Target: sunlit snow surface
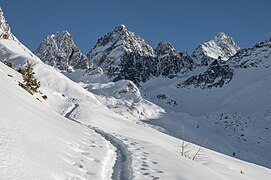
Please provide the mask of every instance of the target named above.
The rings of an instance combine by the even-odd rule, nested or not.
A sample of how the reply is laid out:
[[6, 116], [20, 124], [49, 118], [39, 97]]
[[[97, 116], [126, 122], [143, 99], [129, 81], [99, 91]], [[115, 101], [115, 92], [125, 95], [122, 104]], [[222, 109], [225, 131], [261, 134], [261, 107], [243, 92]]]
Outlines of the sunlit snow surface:
[[[30, 95], [16, 84], [22, 79], [15, 71], [0, 63], [0, 98], [1, 102], [0, 109], [0, 179], [110, 179], [116, 156], [116, 147], [99, 134], [94, 131], [64, 117], [69, 112], [69, 116], [83, 124], [98, 128], [120, 140], [125, 144], [127, 149], [131, 154], [131, 162], [133, 179], [239, 179], [259, 179], [268, 180], [271, 176], [270, 169], [243, 161], [206, 149], [204, 151], [211, 161], [211, 165], [205, 166], [199, 162], [195, 162], [181, 156], [177, 153], [180, 143], [179, 139], [156, 130], [144, 123], [121, 116], [108, 108], [106, 103], [102, 101], [102, 96], [113, 96], [106, 93], [94, 95], [91, 91], [102, 86], [114, 90], [119, 90], [118, 86], [114, 87], [108, 81], [106, 85], [89, 83], [87, 89], [69, 79], [53, 68], [46, 65], [23, 49], [17, 43], [7, 40], [0, 40], [0, 59], [11, 61], [16, 66], [24, 64], [23, 61], [28, 60], [33, 63], [36, 76], [41, 82], [41, 91], [48, 96], [47, 100], [42, 99], [42, 94]], [[187, 89], [186, 98], [172, 92], [169, 97], [178, 101], [178, 106], [172, 107], [168, 104], [158, 103], [161, 107], [150, 103], [147, 111], [157, 110], [155, 117], [159, 125], [163, 125], [159, 120], [168, 117], [168, 122], [172, 122], [170, 118], [187, 118], [185, 128], [192, 136], [204, 135], [210, 137], [216, 133], [218, 144], [213, 146], [223, 146], [224, 142], [218, 142], [226, 133], [222, 131], [208, 132], [215, 129], [213, 125], [201, 120], [200, 128], [193, 130], [195, 123], [203, 114], [189, 113], [189, 94]], [[136, 90], [133, 97], [140, 97], [147, 103], [146, 97], [155, 103], [156, 92], [162, 93], [173, 87], [160, 87], [165, 91], [161, 91], [150, 82], [145, 88], [145, 93]], [[214, 90], [201, 93], [193, 98], [206, 98], [206, 104], [198, 105], [199, 109], [204, 106], [208, 112], [212, 112], [212, 107], [218, 107], [208, 100], [207, 96], [220, 94]], [[220, 102], [219, 107], [230, 111], [232, 101], [227, 103], [228, 98], [221, 98], [225, 101], [213, 101]], [[247, 93], [237, 88], [229, 89], [224, 95], [236, 91], [240, 93], [237, 97], [241, 99]], [[120, 97], [114, 96], [109, 101], [119, 101]], [[180, 112], [182, 114], [174, 116], [175, 112]], [[148, 91], [147, 88], [154, 88], [154, 91]], [[187, 111], [183, 105], [187, 102]], [[174, 110], [171, 108], [178, 108], [178, 111]], [[127, 85], [126, 81], [121, 85]], [[78, 104], [77, 109], [74, 104]], [[260, 95], [255, 97], [264, 97]]]

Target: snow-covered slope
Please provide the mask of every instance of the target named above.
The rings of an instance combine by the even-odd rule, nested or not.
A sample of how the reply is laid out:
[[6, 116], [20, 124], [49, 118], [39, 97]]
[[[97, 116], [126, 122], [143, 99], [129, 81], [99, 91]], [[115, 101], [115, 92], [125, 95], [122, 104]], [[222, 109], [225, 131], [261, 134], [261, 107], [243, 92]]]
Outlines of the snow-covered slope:
[[[165, 128], [169, 133], [179, 137], [183, 136], [179, 129], [185, 126], [188, 132], [190, 138], [199, 143], [204, 139], [208, 139], [207, 147], [226, 153], [230, 155], [234, 153], [236, 157], [271, 168], [271, 160], [268, 153], [271, 149], [270, 114], [271, 103], [267, 100], [270, 95], [270, 72], [271, 52], [270, 39], [269, 39], [250, 48], [240, 50], [226, 62], [213, 61], [208, 67], [198, 67], [191, 72], [187, 73], [185, 77], [170, 80], [166, 79], [154, 79], [146, 83], [141, 84], [142, 91], [147, 94], [148, 100], [164, 108], [167, 112], [166, 116], [157, 121], [148, 121], [152, 124]], [[224, 143], [218, 146], [219, 142], [215, 137], [206, 132], [202, 135], [202, 130], [192, 130], [196, 127], [201, 128], [203, 124], [206, 130], [213, 125], [216, 130], [208, 130], [213, 132], [220, 128], [220, 134], [225, 133]], [[168, 101], [173, 101], [175, 106], [170, 105]], [[230, 147], [223, 147], [226, 142]]]
[[85, 69], [89, 68], [89, 65], [87, 57], [83, 54], [75, 44], [69, 32], [65, 31], [61, 32], [58, 32], [49, 36], [48, 35], [34, 52], [34, 54], [38, 56], [43, 62], [61, 70], [65, 70], [72, 71], [75, 69]]
[[[167, 130], [169, 134], [173, 134], [177, 137], [182, 137], [183, 135], [180, 129], [184, 126], [189, 135], [188, 136], [196, 143], [201, 143], [204, 139], [208, 139], [206, 146], [215, 150], [231, 155], [234, 153], [237, 158], [263, 165], [270, 168], [271, 159], [267, 152], [271, 151], [270, 112], [271, 104], [268, 98], [270, 95], [270, 79], [271, 74], [269, 68], [258, 64], [258, 67], [248, 68], [233, 68], [229, 77], [230, 82], [224, 82], [227, 83], [220, 87], [220, 81], [230, 74], [224, 74], [225, 69], [218, 72], [211, 72], [212, 69], [198, 69], [198, 72], [192, 72], [185, 77], [181, 78], [176, 78], [171, 80], [158, 78], [141, 84], [142, 91], [147, 94], [148, 100], [164, 108], [167, 114], [158, 120], [149, 121], [151, 124], [162, 127]], [[167, 103], [169, 99], [176, 102], [174, 107]], [[259, 59], [265, 64], [271, 60], [270, 58], [264, 59]], [[216, 85], [218, 87], [209, 89], [205, 87]], [[205, 80], [213, 83], [207, 84], [200, 80]], [[210, 135], [215, 131], [220, 131], [215, 135]], [[214, 66], [216, 71], [222, 67]], [[225, 136], [219, 141], [215, 138]], [[259, 53], [257, 57], [263, 57]], [[199, 72], [206, 72], [199, 75]], [[210, 127], [215, 127], [207, 131]], [[222, 76], [213, 76], [220, 74]], [[190, 82], [192, 86], [188, 86]]]
[[[37, 78], [41, 81], [41, 91], [49, 97], [46, 101], [37, 96], [40, 101], [31, 96], [17, 85], [16, 81], [21, 79], [18, 74], [1, 63], [0, 67], [1, 71], [0, 82], [4, 85], [0, 93], [2, 105], [0, 109], [1, 121], [1, 159], [1, 163], [0, 176], [4, 179], [19, 179], [23, 177], [28, 179], [109, 179], [110, 174], [122, 169], [130, 172], [120, 174], [126, 177], [132, 177], [126, 174], [132, 174], [133, 179], [253, 179], [258, 178], [267, 180], [270, 175], [270, 170], [235, 159], [206, 149], [206, 155], [212, 158], [212, 164], [208, 166], [203, 165], [199, 162], [195, 162], [182, 157], [176, 152], [179, 148], [179, 140], [153, 129], [146, 125], [132, 122], [114, 113], [99, 103], [93, 94], [87, 91], [58, 72], [53, 68], [44, 64], [39, 60], [33, 58], [16, 43], [10, 40], [0, 40], [0, 57], [13, 63], [15, 67], [27, 60], [33, 63]], [[112, 170], [113, 162], [119, 157], [127, 157], [128, 161], [125, 167], [121, 166], [121, 160], [116, 162], [117, 166]], [[121, 152], [119, 156], [115, 157], [115, 149]], [[14, 78], [8, 77], [7, 74], [11, 74]], [[240, 173], [241, 169], [244, 174]]]
[[[51, 83], [57, 84], [68, 92], [78, 94], [78, 90], [71, 91], [67, 86], [73, 87], [72, 81], [69, 85], [69, 79], [58, 73], [52, 68], [33, 58], [15, 42], [8, 40], [0, 40], [0, 58], [4, 57], [15, 66], [20, 66], [23, 62], [27, 60], [35, 64], [35, 69], [38, 79], [42, 81], [41, 95], [37, 94], [33, 97], [18, 85], [18, 81], [22, 81], [21, 75], [0, 62], [1, 99], [0, 118], [1, 140], [0, 151], [1, 166], [0, 175], [1, 179], [69, 179], [76, 178], [99, 179], [110, 179], [112, 170], [110, 170], [114, 161], [114, 147], [93, 130], [81, 126], [64, 118], [61, 113], [65, 114], [69, 110], [65, 107], [69, 98], [65, 96], [57, 89], [53, 89], [45, 86]], [[45, 101], [41, 96], [45, 94], [49, 98]], [[40, 67], [43, 71], [37, 71]], [[51, 81], [46, 81], [46, 79], [51, 79]], [[76, 89], [76, 85], [72, 89]], [[100, 148], [102, 146], [108, 148]]]
[[33, 53], [22, 44], [20, 42], [16, 37], [17, 36], [14, 36], [8, 23], [6, 19], [5, 18], [3, 11], [0, 6], [0, 39], [9, 39], [14, 41], [21, 47], [20, 50], [20, 52], [23, 48], [23, 51], [27, 51], [30, 56], [34, 57]]
[[235, 43], [233, 38], [227, 35], [222, 32], [220, 32], [216, 37], [215, 35], [214, 39], [200, 45], [199, 45], [193, 53], [193, 56], [196, 60], [197, 58], [197, 63], [202, 65], [206, 65], [210, 64], [211, 61], [215, 59], [227, 60], [232, 56], [236, 54], [240, 49], [240, 47]]
[[239, 68], [261, 67], [270, 68], [271, 64], [271, 38], [270, 38], [265, 41], [258, 43], [252, 47], [250, 48], [246, 48], [239, 51], [236, 55], [229, 59], [229, 62], [232, 67]]
[[[225, 116], [225, 111], [231, 112], [231, 108], [235, 109], [234, 100], [236, 98], [247, 103], [254, 99], [241, 99], [251, 93], [236, 85], [241, 82], [250, 87], [251, 85], [245, 75], [237, 76], [245, 79], [235, 79], [235, 86], [226, 91], [225, 97], [217, 98], [219, 93], [216, 89], [205, 91], [198, 89], [189, 90], [175, 88], [176, 81], [185, 80], [178, 78], [163, 78], [153, 79], [142, 85], [140, 90], [130, 81], [125, 80], [111, 84], [106, 77], [102, 76], [98, 67], [96, 67], [97, 73], [90, 73], [94, 71], [77, 70], [69, 74], [71, 79], [76, 78], [79, 82], [74, 82], [62, 74], [56, 69], [44, 63], [18, 42], [11, 40], [0, 39], [0, 60], [11, 62], [14, 68], [21, 67], [27, 60], [32, 64], [37, 78], [41, 83], [41, 92], [32, 96], [17, 85], [18, 81], [22, 81], [20, 74], [5, 65], [0, 63], [0, 156], [0, 179], [127, 179], [188, 179], [233, 179], [250, 180], [259, 179], [268, 180], [271, 175], [270, 169], [246, 162], [211, 150], [207, 148], [202, 148], [205, 160], [198, 158], [194, 161], [179, 154], [181, 143], [178, 132], [182, 131], [183, 136], [189, 136], [191, 141], [199, 143], [197, 137], [203, 138], [208, 137], [210, 141], [205, 146], [224, 153], [229, 154], [235, 150], [237, 158], [253, 161], [258, 158], [264, 165], [268, 166], [269, 159], [266, 155], [269, 149], [268, 142], [264, 143], [259, 152], [253, 155], [259, 148], [255, 146], [248, 148], [248, 152], [243, 153], [244, 147], [255, 144], [251, 141], [243, 146], [238, 147], [230, 138], [225, 140], [226, 134], [220, 127], [224, 121], [216, 127], [211, 122], [206, 122], [208, 118], [213, 121], [220, 109], [215, 109], [213, 102], [221, 103], [219, 107], [223, 109], [223, 114], [219, 114], [219, 118], [228, 119], [230, 124], [233, 117]], [[131, 121], [130, 117], [126, 118], [103, 105], [100, 101], [124, 104], [129, 101], [128, 108], [139, 110], [141, 108], [147, 112], [152, 108], [158, 110], [155, 114], [148, 117], [150, 123], [165, 127], [164, 129], [151, 126], [138, 120]], [[152, 103], [147, 104], [142, 95], [151, 99], [154, 94], [153, 102], [167, 100], [173, 103], [159, 103], [163, 109]], [[190, 158], [196, 153], [198, 146], [190, 143], [192, 149], [186, 152]], [[268, 88], [269, 86], [262, 83], [258, 73], [253, 82], [258, 82], [259, 87]], [[192, 103], [196, 98], [206, 100], [202, 103], [195, 103], [196, 109], [194, 113]], [[263, 133], [261, 127], [264, 123], [259, 123], [257, 129], [270, 138], [268, 131]], [[247, 130], [253, 130], [255, 124], [247, 123]], [[268, 107], [270, 103], [267, 102], [258, 109]], [[166, 92], [166, 96], [161, 95], [157, 96], [157, 92]], [[240, 108], [237, 115], [243, 121]], [[269, 119], [269, 111], [265, 111], [265, 117]], [[211, 101], [207, 99], [210, 94], [214, 97]], [[260, 94], [255, 98], [263, 98], [264, 94]], [[207, 112], [211, 112], [205, 118], [203, 114]], [[243, 113], [249, 112], [246, 106]], [[186, 76], [191, 76], [194, 72], [190, 72]], [[196, 108], [202, 107], [207, 109], [200, 110]], [[93, 83], [102, 78], [103, 81]], [[175, 93], [181, 90], [183, 94]], [[241, 93], [233, 96], [234, 92]], [[159, 132], [163, 130], [169, 134]], [[159, 79], [159, 88], [156, 84]], [[266, 71], [261, 71], [262, 73], [266, 75]], [[139, 119], [146, 116], [138, 116]], [[228, 83], [225, 87], [230, 87]], [[45, 94], [47, 98], [42, 98]]]
[[139, 89], [132, 81], [126, 80], [122, 80], [115, 82], [110, 82], [106, 77], [98, 75], [93, 75], [85, 74], [85, 72], [76, 71], [72, 73], [63, 73], [68, 77], [74, 81], [79, 83], [82, 87], [95, 94], [97, 99], [112, 111], [117, 113], [121, 115], [130, 120], [139, 120], [137, 119], [146, 120], [161, 116], [159, 115], [165, 111], [158, 106], [150, 102], [143, 98], [141, 93]]

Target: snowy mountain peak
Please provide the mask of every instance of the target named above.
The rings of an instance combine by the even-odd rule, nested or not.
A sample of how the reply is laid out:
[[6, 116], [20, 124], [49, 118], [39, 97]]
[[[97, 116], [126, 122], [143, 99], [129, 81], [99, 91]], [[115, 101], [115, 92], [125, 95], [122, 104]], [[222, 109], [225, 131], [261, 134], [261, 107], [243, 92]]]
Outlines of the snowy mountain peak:
[[217, 35], [217, 36], [214, 37], [215, 42], [217, 40], [219, 40], [230, 39], [231, 37], [227, 35], [223, 32], [219, 32]]
[[[124, 69], [129, 68], [138, 63], [143, 65], [141, 66], [146, 66], [145, 60], [151, 62], [155, 54], [153, 49], [142, 37], [136, 36], [134, 32], [129, 31], [124, 25], [119, 25], [115, 29], [99, 39], [94, 47], [90, 51], [87, 56], [94, 67], [101, 67], [106, 75], [115, 80], [122, 79], [127, 79], [131, 80], [136, 83], [141, 80], [147, 78], [139, 77], [134, 76], [141, 76], [143, 72], [139, 72], [134, 74], [132, 80], [127, 73], [129, 73]], [[150, 72], [148, 72], [146, 76], [150, 77]], [[147, 71], [151, 66], [144, 69]], [[131, 62], [132, 58], [135, 61]], [[136, 71], [140, 71], [139, 69]]]
[[51, 34], [51, 38], [56, 38], [54, 37], [59, 38], [61, 37], [62, 39], [67, 38], [72, 38], [70, 33], [67, 31], [62, 31], [60, 32], [56, 32], [55, 34]]
[[114, 29], [115, 32], [119, 31], [120, 32], [127, 32], [128, 30], [126, 26], [122, 24], [118, 26]]
[[144, 55], [150, 55], [154, 56], [154, 52], [151, 46], [142, 38], [138, 36], [136, 36], [134, 32], [129, 31], [125, 25], [121, 25], [116, 27], [113, 31], [108, 33], [104, 36], [98, 40], [97, 44], [92, 48], [88, 54], [89, 59], [95, 63], [96, 60], [100, 58], [96, 56], [101, 54], [95, 51], [100, 50], [102, 51], [106, 49], [108, 49], [108, 47], [112, 48], [116, 48], [122, 52], [122, 53], [127, 52], [136, 51], [141, 54]]
[[233, 38], [229, 36], [222, 32], [221, 32], [211, 40], [200, 45], [199, 45], [193, 53], [194, 58], [197, 59], [198, 63], [202, 65], [207, 65], [211, 63], [214, 59], [220, 59], [225, 61], [227, 60], [234, 55], [240, 50], [240, 47], [235, 43]]
[[70, 33], [67, 31], [61, 31], [63, 32], [58, 32], [54, 34], [47, 36], [39, 46], [34, 53], [43, 61], [47, 64], [59, 69], [62, 70], [72, 71], [74, 69], [85, 69], [89, 68], [88, 61], [87, 57], [83, 54], [75, 44]]
[[156, 49], [157, 50], [161, 50], [166, 51], [171, 50], [175, 50], [175, 49], [171, 44], [170, 42], [166, 41], [160, 41]]
[[255, 46], [258, 44], [262, 44], [271, 45], [271, 37], [269, 38], [263, 42], [257, 43]]
[[7, 21], [4, 16], [4, 14], [0, 6], [0, 38], [3, 39], [10, 39], [14, 40], [16, 39], [12, 33], [11, 34], [11, 29]]
[[237, 53], [240, 49], [240, 48], [235, 42], [233, 38], [229, 36], [222, 32], [220, 32], [216, 37], [215, 35], [214, 41], [221, 49], [222, 52], [224, 52], [225, 56], [220, 58], [224, 58], [225, 60]]
[[87, 55], [94, 68], [100, 67], [108, 77], [115, 81], [123, 79], [130, 80], [137, 84], [144, 82], [148, 80], [152, 77], [160, 76], [171, 78], [175, 77], [181, 72], [187, 71], [192, 69], [194, 62], [192, 58], [181, 53], [181, 54], [168, 42], [160, 42], [155, 50], [142, 38], [136, 35], [132, 32], [127, 29], [124, 25], [120, 25], [110, 32], [103, 37], [99, 39], [97, 43], [90, 51]]

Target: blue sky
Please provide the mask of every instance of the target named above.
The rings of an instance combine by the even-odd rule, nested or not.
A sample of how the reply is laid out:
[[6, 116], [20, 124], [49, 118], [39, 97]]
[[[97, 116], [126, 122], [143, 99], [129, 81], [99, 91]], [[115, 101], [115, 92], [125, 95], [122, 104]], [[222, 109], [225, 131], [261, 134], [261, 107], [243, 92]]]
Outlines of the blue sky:
[[10, 25], [11, 25], [13, 32], [22, 42], [33, 51], [46, 36], [57, 31], [68, 30], [72, 35], [77, 45], [81, 48], [83, 52], [88, 52], [90, 48], [94, 46], [97, 40], [102, 36], [113, 29], [117, 25], [124, 24], [132, 31], [144, 38], [154, 47], [162, 40], [171, 42], [177, 50], [191, 52], [195, 49], [197, 45], [214, 37], [217, 33], [221, 31], [235, 38], [236, 42], [242, 47], [248, 47], [271, 36], [271, 9], [271, 1], [267, 0], [193, 0], [186, 1], [182, 0], [78, 0], [74, 1], [68, 0], [1, 0], [0, 4]]

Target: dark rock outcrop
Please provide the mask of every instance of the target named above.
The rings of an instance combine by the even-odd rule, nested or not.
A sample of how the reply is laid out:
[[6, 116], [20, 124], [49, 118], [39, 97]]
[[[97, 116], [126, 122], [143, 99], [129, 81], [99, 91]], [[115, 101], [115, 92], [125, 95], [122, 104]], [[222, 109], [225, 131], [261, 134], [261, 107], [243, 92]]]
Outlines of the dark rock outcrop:
[[193, 76], [189, 78], [182, 83], [178, 84], [178, 88], [182, 87], [186, 87], [191, 86], [202, 88], [202, 89], [216, 87], [221, 87], [225, 84], [229, 83], [233, 77], [233, 71], [229, 66], [228, 64], [223, 64], [218, 61], [219, 60], [214, 60], [212, 63], [205, 72], [198, 74], [200, 75]]

